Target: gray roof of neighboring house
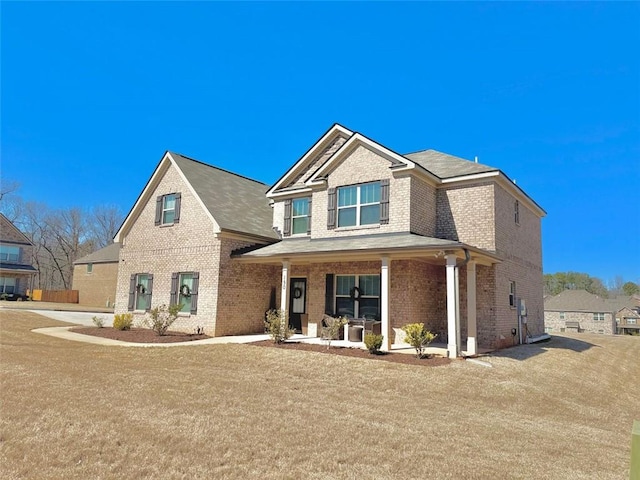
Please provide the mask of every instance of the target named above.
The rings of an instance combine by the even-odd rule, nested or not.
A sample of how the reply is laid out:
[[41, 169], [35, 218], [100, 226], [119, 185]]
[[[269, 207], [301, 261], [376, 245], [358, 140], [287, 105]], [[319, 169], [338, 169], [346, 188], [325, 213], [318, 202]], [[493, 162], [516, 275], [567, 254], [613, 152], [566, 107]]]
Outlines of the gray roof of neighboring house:
[[278, 240], [277, 234], [272, 230], [273, 211], [265, 194], [269, 186], [259, 182], [203, 163], [174, 152], [169, 152], [184, 175], [222, 230], [249, 234]]
[[497, 171], [499, 169], [492, 167], [477, 163], [431, 149], [402, 155], [416, 163], [442, 179], [453, 177]]
[[120, 243], [113, 243], [90, 254], [80, 258], [74, 262], [73, 261], [74, 265], [80, 264], [101, 263], [117, 263], [119, 260]]
[[308, 238], [288, 238], [277, 243], [256, 249], [241, 255], [246, 258], [257, 258], [286, 255], [305, 254], [317, 254], [337, 252], [355, 252], [371, 250], [393, 250], [423, 248], [449, 248], [463, 246], [458, 242], [417, 235], [410, 233], [397, 233], [395, 234], [384, 234], [313, 239]]
[[584, 290], [566, 290], [557, 295], [545, 298], [544, 303], [544, 310], [549, 311], [564, 311], [587, 312], [616, 312], [625, 307], [633, 308], [633, 302], [631, 297], [618, 297], [611, 299], [605, 299]]
[[31, 265], [23, 264], [0, 263], [0, 270], [7, 270], [19, 272], [37, 272], [38, 270]]

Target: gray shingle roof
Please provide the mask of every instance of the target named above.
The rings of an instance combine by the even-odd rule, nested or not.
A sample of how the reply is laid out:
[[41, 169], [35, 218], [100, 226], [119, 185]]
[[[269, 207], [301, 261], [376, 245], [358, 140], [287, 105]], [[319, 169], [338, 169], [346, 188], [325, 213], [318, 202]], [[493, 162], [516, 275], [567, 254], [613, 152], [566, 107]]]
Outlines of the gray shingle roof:
[[433, 248], [458, 247], [462, 245], [458, 242], [429, 237], [408, 233], [399, 233], [395, 234], [385, 234], [313, 239], [307, 238], [289, 238], [268, 246], [263, 247], [241, 255], [246, 258], [256, 258], [285, 255], [306, 254], [317, 254], [337, 252], [341, 253], [374, 250], [379, 250], [423, 248]]
[[22, 272], [37, 272], [38, 270], [32, 266], [31, 265], [23, 264], [1, 263], [0, 264], [0, 270], [6, 270]]
[[277, 234], [272, 230], [273, 211], [265, 194], [268, 186], [260, 182], [209, 165], [173, 152], [169, 152], [184, 175], [222, 230], [233, 232], [244, 233], [268, 238], [277, 239]]
[[442, 179], [459, 176], [497, 171], [497, 168], [492, 167], [430, 149], [402, 155], [416, 163], [437, 176]]
[[80, 258], [74, 262], [73, 261], [74, 265], [80, 264], [99, 263], [117, 263], [119, 260], [120, 243], [113, 243], [92, 253]]
[[616, 312], [625, 307], [633, 307], [633, 300], [629, 297], [617, 297], [613, 299], [605, 299], [584, 290], [566, 290], [557, 295], [545, 298], [544, 303], [544, 309], [547, 311], [562, 311], [585, 312]]

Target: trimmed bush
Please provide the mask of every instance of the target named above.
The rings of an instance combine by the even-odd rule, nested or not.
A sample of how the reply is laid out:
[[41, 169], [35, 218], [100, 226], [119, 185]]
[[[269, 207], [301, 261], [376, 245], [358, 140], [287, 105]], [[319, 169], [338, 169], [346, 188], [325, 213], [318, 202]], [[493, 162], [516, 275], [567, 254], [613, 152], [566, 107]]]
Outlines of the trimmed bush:
[[120, 330], [130, 330], [133, 322], [133, 315], [130, 313], [123, 314], [115, 314], [114, 319], [113, 325], [115, 329]]
[[430, 343], [436, 338], [436, 335], [429, 331], [424, 329], [424, 323], [416, 323], [403, 326], [402, 329], [406, 335], [404, 341], [416, 349], [416, 356], [420, 359], [425, 357], [425, 350]]
[[366, 347], [371, 354], [379, 354], [383, 341], [384, 337], [385, 336], [371, 333], [367, 333], [364, 338], [364, 342]]

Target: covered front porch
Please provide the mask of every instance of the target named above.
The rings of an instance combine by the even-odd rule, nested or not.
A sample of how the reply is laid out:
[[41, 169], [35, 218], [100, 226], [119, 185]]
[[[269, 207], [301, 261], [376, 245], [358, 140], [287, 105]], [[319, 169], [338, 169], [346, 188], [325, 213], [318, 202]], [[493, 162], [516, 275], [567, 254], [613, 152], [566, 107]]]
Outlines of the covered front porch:
[[[278, 264], [282, 268], [278, 306], [288, 314], [291, 324], [304, 333], [307, 339], [320, 337], [324, 315], [345, 316], [352, 319], [352, 324], [369, 321], [377, 324], [383, 337], [382, 351], [412, 351], [410, 347], [399, 338], [400, 328], [408, 323], [424, 323], [425, 327], [438, 335], [433, 348], [442, 349], [450, 358], [478, 354], [478, 310], [485, 316], [492, 308], [485, 308], [493, 290], [491, 286], [480, 293], [482, 303], [478, 303], [478, 269], [483, 269], [482, 275], [490, 280], [493, 265], [500, 260], [491, 253], [461, 243], [411, 234], [387, 234], [318, 239], [288, 239], [275, 244], [235, 256], [241, 262]], [[346, 330], [341, 341], [350, 346], [356, 343]]]

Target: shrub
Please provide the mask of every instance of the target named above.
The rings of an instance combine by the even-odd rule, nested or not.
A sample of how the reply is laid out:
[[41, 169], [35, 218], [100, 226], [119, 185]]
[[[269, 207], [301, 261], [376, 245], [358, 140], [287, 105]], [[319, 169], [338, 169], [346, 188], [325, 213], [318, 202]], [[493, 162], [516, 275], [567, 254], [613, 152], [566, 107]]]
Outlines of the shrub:
[[8, 296], [8, 294], [7, 293], [3, 293], [1, 294], [0, 295], [0, 300], [7, 300]]
[[93, 316], [92, 319], [93, 323], [99, 328], [103, 328], [104, 327], [105, 319], [104, 317]]
[[123, 314], [115, 314], [114, 319], [113, 325], [115, 329], [120, 330], [130, 330], [133, 322], [133, 315], [130, 313]]
[[170, 326], [175, 322], [181, 309], [184, 306], [180, 304], [173, 304], [168, 306], [164, 304], [150, 310], [149, 317], [145, 317], [143, 321], [144, 325], [153, 330], [159, 335], [161, 336], [165, 335]]
[[402, 329], [406, 335], [404, 341], [416, 349], [416, 355], [419, 359], [424, 357], [426, 347], [438, 336], [429, 331], [424, 329], [424, 323], [416, 323], [403, 326]]
[[348, 318], [344, 317], [332, 317], [326, 316], [324, 320], [323, 320], [326, 325], [322, 328], [322, 337], [328, 341], [327, 348], [330, 348], [331, 342], [332, 340], [337, 338], [341, 329], [348, 323]]
[[295, 333], [295, 329], [291, 328], [288, 324], [288, 316], [285, 311], [272, 309], [266, 312], [265, 327], [271, 338], [273, 339], [274, 343], [282, 343], [291, 337]]
[[371, 354], [378, 354], [382, 345], [384, 337], [381, 335], [371, 333], [367, 333], [364, 338], [364, 342], [366, 347]]

